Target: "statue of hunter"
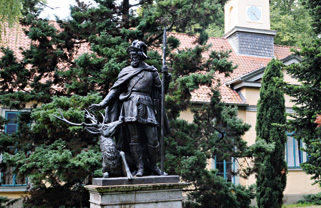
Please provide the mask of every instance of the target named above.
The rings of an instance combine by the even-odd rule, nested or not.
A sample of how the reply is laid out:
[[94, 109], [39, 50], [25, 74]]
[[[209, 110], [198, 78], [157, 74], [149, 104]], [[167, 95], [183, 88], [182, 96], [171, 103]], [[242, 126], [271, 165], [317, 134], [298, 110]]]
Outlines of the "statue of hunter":
[[[116, 145], [117, 149], [129, 153], [134, 161], [137, 170], [133, 173], [138, 177], [145, 175], [162, 175], [161, 171], [156, 164], [159, 159], [159, 154], [160, 142], [159, 144], [160, 113], [161, 91], [162, 83], [156, 68], [143, 62], [150, 57], [147, 56], [147, 46], [143, 41], [134, 40], [127, 50], [131, 60], [131, 65], [121, 70], [116, 81], [107, 95], [100, 104], [94, 104], [89, 107], [90, 110], [97, 111], [105, 108], [105, 123], [109, 123], [115, 121], [120, 120], [124, 122], [118, 130], [116, 134]], [[164, 74], [164, 82], [165, 92], [167, 91], [171, 76], [168, 72], [168, 68], [164, 65], [161, 70]], [[168, 131], [168, 124], [166, 127], [165, 132]]]

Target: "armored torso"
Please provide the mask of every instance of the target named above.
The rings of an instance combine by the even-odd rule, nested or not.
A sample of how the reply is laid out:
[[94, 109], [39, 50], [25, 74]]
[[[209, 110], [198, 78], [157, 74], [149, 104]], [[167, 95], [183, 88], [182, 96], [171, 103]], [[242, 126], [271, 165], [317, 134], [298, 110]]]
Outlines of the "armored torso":
[[127, 84], [127, 92], [131, 91], [134, 92], [139, 92], [149, 94], [151, 93], [151, 90], [153, 86], [154, 80], [154, 73], [158, 73], [156, 72], [147, 71], [143, 71], [141, 72], [130, 80]]
[[125, 96], [120, 96], [125, 99], [120, 99], [124, 101], [123, 102], [120, 115], [122, 120], [126, 122], [135, 122], [142, 123], [146, 124], [146, 123], [154, 125], [158, 125], [155, 114], [155, 106], [151, 97], [153, 90], [161, 90], [161, 81], [158, 74], [157, 70], [143, 70], [137, 74], [127, 81], [126, 85], [126, 92], [124, 92]]

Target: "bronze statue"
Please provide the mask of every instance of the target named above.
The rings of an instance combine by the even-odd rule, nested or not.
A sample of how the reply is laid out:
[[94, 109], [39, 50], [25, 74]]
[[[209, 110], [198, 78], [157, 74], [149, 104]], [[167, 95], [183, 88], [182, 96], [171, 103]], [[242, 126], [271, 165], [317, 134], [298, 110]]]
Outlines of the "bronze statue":
[[[134, 162], [136, 169], [134, 173], [137, 177], [154, 174], [161, 175], [162, 171], [158, 168], [156, 164], [159, 158], [159, 143], [160, 113], [161, 109], [160, 104], [162, 83], [156, 68], [148, 65], [143, 61], [150, 58], [147, 55], [147, 47], [145, 43], [141, 41], [135, 40], [127, 50], [131, 59], [131, 65], [123, 69], [119, 74], [117, 80], [103, 101], [98, 104], [93, 104], [88, 108], [92, 111], [97, 111], [105, 108], [105, 112], [104, 123], [106, 124], [118, 121], [124, 122], [117, 129], [115, 134], [116, 140], [116, 146], [119, 151], [123, 151], [126, 155], [130, 155]], [[164, 75], [164, 86], [166, 92], [171, 77], [166, 66], [162, 66], [162, 71]]]
[[[103, 159], [102, 170], [104, 178], [111, 177], [117, 177], [126, 175], [129, 180], [133, 179], [131, 171], [138, 177], [145, 175], [159, 175], [166, 174], [158, 168], [156, 164], [159, 156], [159, 140], [168, 130], [168, 125], [161, 106], [161, 100], [163, 103], [163, 95], [167, 90], [171, 76], [169, 73], [164, 61], [162, 69], [163, 77], [162, 83], [155, 67], [147, 65], [144, 60], [148, 59], [147, 54], [147, 47], [144, 42], [135, 40], [127, 50], [131, 59], [131, 65], [123, 69], [119, 74], [117, 80], [103, 101], [98, 104], [93, 104], [88, 108], [92, 111], [97, 111], [105, 108], [105, 116], [102, 115], [104, 121], [100, 123], [97, 115], [86, 110], [85, 117], [92, 123], [74, 123], [66, 119], [60, 111], [61, 118], [55, 115], [52, 116], [71, 125], [78, 126], [84, 126], [88, 132], [98, 135]], [[159, 123], [163, 124], [162, 128]]]

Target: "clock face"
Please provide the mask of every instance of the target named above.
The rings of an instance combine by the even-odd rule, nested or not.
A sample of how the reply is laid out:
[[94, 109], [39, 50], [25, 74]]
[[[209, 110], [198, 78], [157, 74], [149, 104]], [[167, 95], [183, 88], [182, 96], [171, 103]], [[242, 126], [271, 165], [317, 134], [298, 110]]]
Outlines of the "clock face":
[[257, 6], [251, 5], [253, 6], [248, 6], [247, 9], [247, 16], [250, 21], [256, 22], [260, 22], [262, 18], [262, 15], [261, 8]]

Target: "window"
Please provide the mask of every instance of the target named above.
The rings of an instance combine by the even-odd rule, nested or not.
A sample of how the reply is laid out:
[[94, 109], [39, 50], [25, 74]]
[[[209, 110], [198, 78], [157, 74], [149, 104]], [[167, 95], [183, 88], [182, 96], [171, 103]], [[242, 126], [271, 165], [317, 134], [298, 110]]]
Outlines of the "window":
[[301, 168], [300, 165], [302, 163], [306, 162], [308, 158], [307, 157], [307, 153], [301, 150], [301, 147], [304, 147], [304, 144], [300, 141], [296, 140], [292, 135], [293, 134], [288, 134], [288, 138], [286, 146], [286, 161], [289, 168]]
[[19, 112], [17, 111], [13, 112], [15, 111], [6, 111], [5, 114], [5, 119], [9, 121], [5, 126], [5, 134], [9, 134], [10, 135], [14, 133], [18, 130], [18, 124], [15, 122], [17, 121]]
[[[0, 186], [2, 187], [15, 186], [27, 186], [28, 182], [28, 178], [20, 178], [16, 176], [17, 175], [12, 173], [15, 169], [15, 167], [11, 167], [7, 169], [1, 169], [0, 172]], [[18, 130], [18, 126], [17, 121], [19, 114], [24, 113], [29, 111], [7, 111], [3, 110], [2, 114], [8, 122], [5, 126], [4, 133], [10, 135], [14, 133]], [[9, 151], [13, 154], [17, 151], [14, 147], [8, 147]], [[0, 162], [4, 161], [3, 160], [2, 153], [0, 156]]]
[[218, 169], [218, 171], [217, 175], [224, 177], [225, 180], [232, 183], [237, 184], [239, 184], [239, 177], [235, 174], [237, 171], [236, 158], [231, 158], [228, 160], [224, 160], [219, 157], [221, 156], [215, 156], [214, 160], [213, 158], [212, 161], [212, 168], [214, 169]]
[[28, 178], [21, 178], [16, 176], [16, 174], [13, 174], [14, 169], [15, 169], [14, 167], [10, 167], [10, 168], [5, 170], [1, 170], [1, 176], [0, 174], [1, 180], [0, 179], [2, 188], [3, 187], [14, 186], [27, 186], [28, 182]]

